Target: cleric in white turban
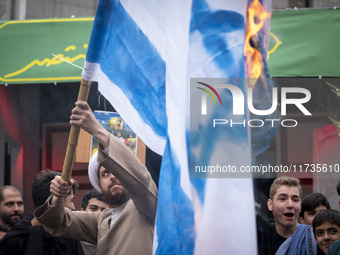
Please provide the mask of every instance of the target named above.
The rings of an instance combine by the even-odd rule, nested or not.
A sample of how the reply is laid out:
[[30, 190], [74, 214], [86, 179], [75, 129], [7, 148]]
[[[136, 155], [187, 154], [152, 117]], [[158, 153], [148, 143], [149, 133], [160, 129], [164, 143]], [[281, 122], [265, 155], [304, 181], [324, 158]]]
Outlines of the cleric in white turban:
[[100, 183], [99, 178], [98, 180], [99, 175], [98, 170], [99, 172], [100, 165], [97, 160], [98, 155], [98, 151], [96, 151], [91, 158], [89, 164], [88, 169], [88, 173], [89, 179], [92, 185], [97, 191], [101, 192]]

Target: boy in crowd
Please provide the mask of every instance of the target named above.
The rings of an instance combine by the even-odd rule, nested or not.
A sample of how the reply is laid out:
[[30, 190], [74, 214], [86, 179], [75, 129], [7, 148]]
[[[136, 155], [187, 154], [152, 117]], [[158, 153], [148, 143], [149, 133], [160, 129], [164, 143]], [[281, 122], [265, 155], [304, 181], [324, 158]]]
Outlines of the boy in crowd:
[[[89, 191], [83, 196], [81, 203], [81, 211], [92, 212], [98, 212], [98, 213], [102, 212], [105, 208], [109, 208], [109, 205], [103, 201], [102, 193], [101, 193], [95, 189], [93, 189]], [[93, 244], [84, 241], [80, 241], [85, 255], [95, 255], [97, 252], [97, 245]]]
[[312, 193], [308, 195], [302, 200], [301, 206], [301, 210], [299, 215], [300, 217], [300, 221], [302, 224], [311, 225], [316, 214], [322, 210], [330, 209], [330, 205], [326, 197], [321, 193]]
[[321, 211], [314, 217], [313, 222], [313, 230], [316, 241], [321, 251], [325, 254], [327, 253], [328, 249], [331, 245], [335, 241], [340, 239], [340, 212], [339, 212], [335, 210], [329, 209], [327, 210], [323, 210]]
[[316, 251], [316, 243], [312, 235], [311, 226], [298, 224], [298, 219], [301, 208], [301, 198], [302, 194], [301, 187], [299, 180], [295, 178], [286, 176], [282, 176], [274, 180], [273, 184], [271, 185], [269, 198], [267, 202], [268, 209], [272, 212], [276, 223], [270, 223], [262, 218], [261, 216], [257, 216], [258, 242], [258, 254], [264, 255], [285, 254], [301, 254], [299, 255], [312, 254]]
[[93, 189], [89, 191], [83, 196], [81, 203], [81, 211], [92, 212], [100, 212], [109, 207], [109, 205], [103, 201], [102, 194], [98, 191], [95, 189]]

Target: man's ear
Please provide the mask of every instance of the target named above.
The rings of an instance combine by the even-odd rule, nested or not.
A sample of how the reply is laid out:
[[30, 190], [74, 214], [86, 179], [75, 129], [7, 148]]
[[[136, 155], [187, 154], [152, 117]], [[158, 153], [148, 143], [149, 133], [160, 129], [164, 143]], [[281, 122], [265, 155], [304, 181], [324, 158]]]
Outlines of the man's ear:
[[270, 199], [268, 199], [267, 202], [267, 206], [269, 210], [269, 211], [273, 211], [273, 201]]
[[300, 222], [301, 224], [305, 224], [304, 219], [303, 217], [300, 217]]

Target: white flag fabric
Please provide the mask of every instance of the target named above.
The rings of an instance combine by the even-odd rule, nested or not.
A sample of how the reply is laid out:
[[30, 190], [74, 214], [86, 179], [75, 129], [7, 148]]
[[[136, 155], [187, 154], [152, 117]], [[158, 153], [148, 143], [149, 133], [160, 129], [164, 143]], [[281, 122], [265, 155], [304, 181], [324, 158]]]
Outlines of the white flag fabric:
[[[220, 138], [211, 133], [208, 141], [203, 138], [209, 130], [200, 132], [198, 125], [190, 128], [190, 78], [245, 78], [243, 49], [245, 37], [245, 18], [248, 1], [218, 0], [100, 0], [98, 6], [85, 63], [83, 79], [98, 81], [100, 91], [141, 139], [153, 150], [163, 156], [159, 182], [159, 193], [155, 229], [154, 254], [256, 254], [256, 232], [252, 178], [191, 178], [189, 172], [189, 161], [202, 157], [206, 163], [214, 163], [214, 157], [224, 156], [227, 162], [236, 165], [251, 165], [251, 150], [250, 133], [248, 129], [236, 129]], [[199, 134], [197, 145], [192, 144], [195, 151], [190, 150], [190, 132]], [[207, 146], [209, 153], [202, 154], [202, 145]], [[222, 147], [228, 150], [220, 153]]]

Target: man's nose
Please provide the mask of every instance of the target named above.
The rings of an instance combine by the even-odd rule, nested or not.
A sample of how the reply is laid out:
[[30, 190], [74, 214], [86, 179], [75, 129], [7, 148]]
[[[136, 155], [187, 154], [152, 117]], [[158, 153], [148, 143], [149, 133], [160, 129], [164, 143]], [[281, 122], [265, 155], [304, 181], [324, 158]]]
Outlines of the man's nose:
[[288, 208], [292, 208], [293, 207], [293, 203], [292, 199], [288, 199], [287, 202], [287, 206]]
[[110, 174], [110, 178], [113, 182], [114, 180], [115, 182], [116, 178], [112, 173], [108, 173]]
[[324, 240], [330, 240], [330, 235], [326, 232], [325, 231]]
[[21, 205], [20, 206], [17, 202], [16, 204], [15, 202], [13, 211], [20, 211]]

